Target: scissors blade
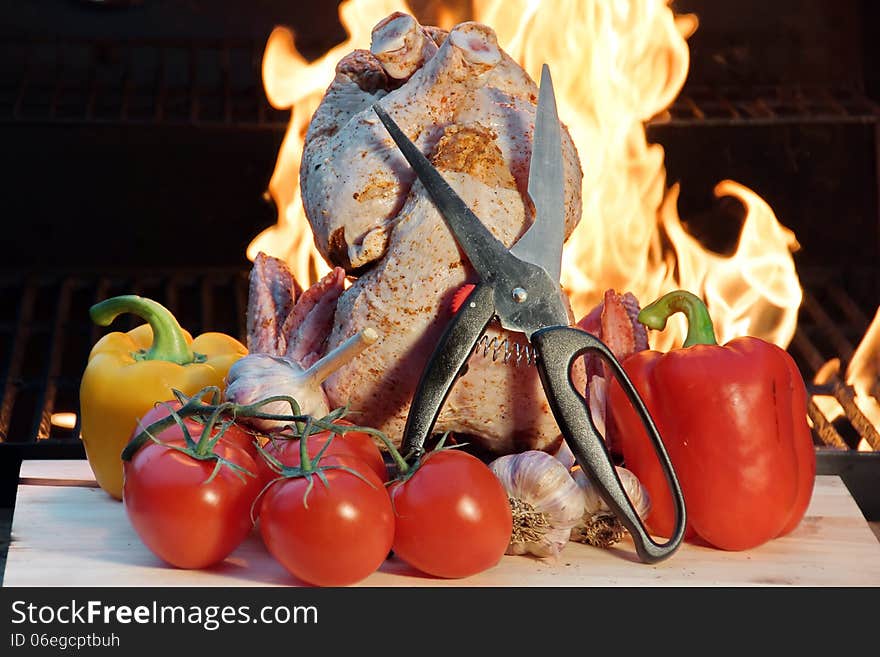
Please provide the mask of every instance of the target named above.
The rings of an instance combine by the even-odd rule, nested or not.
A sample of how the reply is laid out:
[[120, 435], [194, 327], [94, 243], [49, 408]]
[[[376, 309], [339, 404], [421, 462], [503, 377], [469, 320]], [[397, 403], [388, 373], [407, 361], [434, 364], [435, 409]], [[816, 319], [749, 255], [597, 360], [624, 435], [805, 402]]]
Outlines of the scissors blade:
[[511, 253], [523, 260], [542, 267], [556, 281], [560, 281], [562, 250], [564, 239], [564, 178], [561, 142], [561, 131], [549, 67], [543, 64], [536, 115], [534, 136], [528, 183], [528, 192], [536, 209], [535, 221], [511, 249]]
[[510, 259], [508, 250], [482, 223], [421, 152], [406, 136], [386, 112], [379, 105], [373, 105], [374, 110], [419, 178], [450, 229], [454, 237], [473, 267], [482, 279], [488, 282], [493, 280], [499, 268], [506, 259]]

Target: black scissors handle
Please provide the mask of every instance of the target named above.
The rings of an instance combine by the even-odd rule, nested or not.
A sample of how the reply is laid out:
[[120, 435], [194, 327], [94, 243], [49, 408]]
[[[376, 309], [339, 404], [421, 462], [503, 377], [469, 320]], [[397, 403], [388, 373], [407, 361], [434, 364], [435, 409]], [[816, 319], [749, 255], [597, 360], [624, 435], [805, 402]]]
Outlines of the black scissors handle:
[[474, 288], [459, 310], [448, 324], [422, 374], [412, 402], [404, 431], [402, 450], [404, 454], [422, 454], [425, 440], [431, 433], [440, 411], [457, 377], [461, 374], [474, 347], [495, 315], [494, 291], [491, 286], [481, 283]]
[[[556, 420], [579, 465], [599, 486], [603, 499], [631, 534], [639, 557], [643, 562], [654, 563], [671, 556], [680, 545], [686, 527], [686, 510], [680, 486], [658, 431], [643, 402], [622, 367], [608, 347], [593, 335], [575, 328], [557, 326], [540, 329], [532, 335], [531, 340], [539, 355], [537, 362], [540, 378]], [[652, 442], [673, 495], [675, 514], [674, 534], [664, 543], [660, 544], [652, 539], [624, 490], [603, 440], [593, 422], [588, 407], [573, 385], [570, 375], [571, 367], [575, 359], [587, 351], [597, 354], [607, 363], [638, 414]]]

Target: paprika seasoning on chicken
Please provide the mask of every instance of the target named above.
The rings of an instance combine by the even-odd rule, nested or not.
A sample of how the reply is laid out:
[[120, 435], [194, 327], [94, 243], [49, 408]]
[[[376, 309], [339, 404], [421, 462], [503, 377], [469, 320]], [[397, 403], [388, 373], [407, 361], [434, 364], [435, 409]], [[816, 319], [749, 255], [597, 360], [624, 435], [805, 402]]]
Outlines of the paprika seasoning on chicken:
[[[622, 363], [658, 427], [682, 488], [688, 515], [687, 538], [697, 536], [718, 549], [747, 550], [792, 531], [802, 519], [812, 495], [816, 466], [811, 434], [806, 418], [806, 391], [800, 372], [791, 357], [776, 345], [752, 336], [738, 337], [721, 346], [716, 341], [712, 322], [704, 303], [693, 294], [679, 289], [662, 297], [639, 312], [639, 321], [653, 329], [663, 330], [670, 315], [682, 311], [688, 319], [688, 333], [682, 347], [665, 353], [641, 350]], [[609, 390], [609, 408], [618, 427], [624, 462], [650, 492], [652, 508], [648, 528], [659, 536], [670, 536], [673, 526], [673, 503], [662, 470], [640, 420], [615, 381]]]

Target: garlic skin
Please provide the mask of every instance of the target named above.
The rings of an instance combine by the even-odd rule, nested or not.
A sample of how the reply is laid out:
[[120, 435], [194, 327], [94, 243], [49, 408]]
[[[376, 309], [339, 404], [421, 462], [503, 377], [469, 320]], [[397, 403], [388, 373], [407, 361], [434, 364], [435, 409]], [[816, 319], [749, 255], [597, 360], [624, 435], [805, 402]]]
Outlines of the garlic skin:
[[563, 439], [559, 448], [553, 455], [556, 459], [566, 467], [566, 469], [570, 471], [576, 464], [576, 460], [574, 455], [566, 440]]
[[[229, 370], [225, 395], [227, 401], [242, 405], [251, 404], [272, 396], [285, 395], [293, 397], [300, 406], [301, 413], [321, 417], [326, 416], [329, 412], [329, 404], [321, 386], [303, 385], [304, 370], [290, 358], [257, 353], [247, 355], [235, 363]], [[275, 415], [292, 415], [293, 411], [289, 403], [282, 401], [276, 401], [260, 407], [263, 413]], [[257, 418], [247, 418], [248, 424], [262, 430], [267, 431], [285, 426], [286, 422]]]
[[[620, 540], [627, 531], [602, 498], [597, 487], [592, 481], [579, 467], [572, 472], [573, 479], [583, 492], [584, 512], [582, 519], [572, 529], [571, 540], [601, 547], [609, 547]], [[616, 470], [625, 491], [640, 518], [645, 521], [651, 509], [651, 502], [649, 494], [633, 472], [618, 465]]]
[[[248, 354], [236, 362], [229, 370], [225, 395], [226, 400], [241, 405], [252, 404], [272, 396], [284, 395], [294, 398], [300, 406], [300, 413], [319, 418], [326, 416], [330, 411], [328, 400], [321, 383], [333, 373], [379, 339], [379, 334], [374, 328], [366, 328], [341, 344], [305, 370], [291, 358], [261, 353]], [[266, 414], [279, 415], [293, 415], [290, 404], [284, 401], [277, 401], [262, 406], [261, 411]], [[247, 418], [247, 422], [254, 427], [267, 432], [290, 424], [277, 420]]]
[[590, 412], [594, 425], [601, 436], [607, 440], [606, 433], [606, 417], [607, 401], [608, 381], [602, 376], [596, 375], [591, 378], [588, 387]]
[[521, 453], [502, 456], [488, 464], [507, 492], [513, 513], [514, 525], [510, 543], [505, 553], [513, 555], [531, 554], [541, 557], [556, 557], [568, 541], [573, 527], [582, 519], [584, 511], [584, 494], [569, 473], [568, 469], [553, 456], [542, 451], [532, 450]]

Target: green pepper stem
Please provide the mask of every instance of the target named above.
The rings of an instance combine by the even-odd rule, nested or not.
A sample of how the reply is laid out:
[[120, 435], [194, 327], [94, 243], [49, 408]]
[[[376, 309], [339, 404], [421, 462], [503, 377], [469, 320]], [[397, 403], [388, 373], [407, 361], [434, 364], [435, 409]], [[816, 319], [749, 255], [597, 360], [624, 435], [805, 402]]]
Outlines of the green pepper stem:
[[145, 320], [152, 327], [153, 339], [151, 347], [145, 352], [135, 356], [140, 360], [159, 360], [184, 365], [194, 362], [196, 357], [186, 340], [183, 330], [177, 320], [169, 310], [157, 302], [137, 295], [122, 295], [105, 300], [90, 307], [90, 317], [99, 326], [109, 326], [120, 314], [131, 313]]
[[669, 317], [676, 312], [681, 312], [686, 315], [688, 324], [688, 331], [682, 347], [688, 347], [698, 344], [717, 345], [713, 324], [711, 318], [705, 305], [701, 299], [692, 293], [682, 290], [676, 290], [666, 294], [641, 310], [638, 316], [639, 322], [654, 330], [663, 330]]

